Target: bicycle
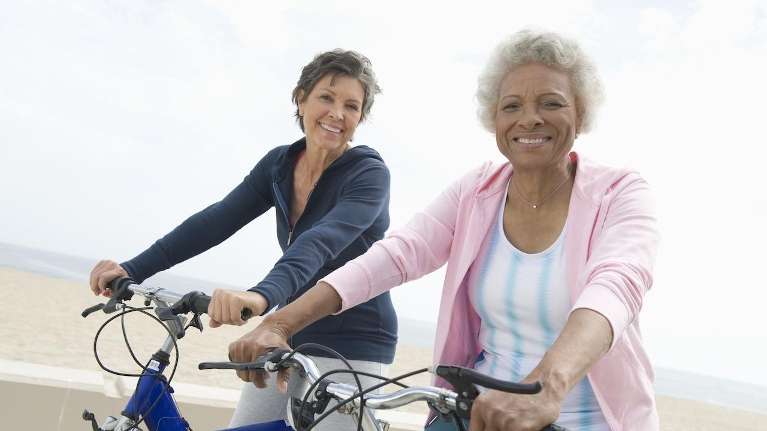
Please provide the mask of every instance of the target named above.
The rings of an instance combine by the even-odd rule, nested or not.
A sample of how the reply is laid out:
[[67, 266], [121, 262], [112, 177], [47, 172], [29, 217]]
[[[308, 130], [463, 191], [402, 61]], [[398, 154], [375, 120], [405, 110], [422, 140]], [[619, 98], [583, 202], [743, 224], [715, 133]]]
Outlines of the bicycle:
[[[315, 345], [301, 345], [292, 350], [276, 349], [262, 355], [257, 361], [246, 363], [224, 362], [204, 362], [199, 364], [198, 369], [262, 370], [273, 374], [285, 368], [293, 368], [301, 378], [300, 393], [304, 394], [302, 398], [292, 397], [287, 407], [287, 419], [229, 429], [219, 431], [308, 431], [334, 411], [351, 416], [357, 421], [359, 431], [388, 431], [388, 424], [374, 416], [371, 410], [394, 409], [418, 401], [425, 401], [438, 414], [451, 417], [459, 430], [465, 431], [462, 419], [469, 419], [473, 401], [479, 394], [476, 385], [492, 389], [523, 394], [536, 394], [542, 389], [540, 383], [524, 384], [501, 381], [466, 368], [446, 365], [439, 365], [414, 371], [392, 378], [371, 375], [350, 369], [337, 369], [321, 374], [313, 361], [300, 351], [309, 348], [329, 350], [347, 364], [344, 358], [326, 347]], [[171, 383], [178, 361], [178, 342], [190, 326], [203, 330], [200, 315], [207, 312], [210, 297], [200, 292], [178, 293], [155, 287], [142, 287], [126, 277], [110, 282], [111, 296], [107, 304], [98, 304], [83, 311], [83, 318], [100, 309], [106, 313], [122, 312], [104, 322], [94, 338], [94, 353], [99, 364], [107, 372], [138, 377], [136, 388], [119, 417], [108, 416], [100, 426], [94, 414], [85, 409], [83, 419], [90, 423], [93, 431], [134, 431], [144, 423], [149, 431], [184, 431], [192, 429], [189, 423], [183, 418], [173, 397]], [[109, 323], [131, 312], [140, 312], [161, 323], [168, 333], [164, 343], [144, 366], [138, 361], [128, 343], [123, 323], [123, 333], [130, 354], [142, 370], [140, 374], [117, 373], [104, 366], [98, 357], [97, 344], [100, 333]], [[434, 386], [409, 387], [398, 381], [422, 372], [430, 372], [448, 381], [456, 391]], [[380, 379], [381, 383], [363, 389], [356, 377], [356, 385], [333, 382], [329, 377], [341, 373], [371, 376]], [[135, 293], [145, 298], [144, 307], [135, 308], [125, 304]], [[389, 383], [403, 388], [387, 394], [373, 392]], [[172, 350], [176, 351], [176, 361], [168, 379], [163, 375], [169, 364]], [[541, 431], [567, 431], [562, 427], [550, 425]], [[246, 320], [252, 316], [251, 310], [243, 309], [241, 317]], [[152, 308], [156, 312], [157, 318], [146, 311]], [[185, 327], [188, 313], [194, 315]], [[328, 408], [332, 400], [336, 404]]]

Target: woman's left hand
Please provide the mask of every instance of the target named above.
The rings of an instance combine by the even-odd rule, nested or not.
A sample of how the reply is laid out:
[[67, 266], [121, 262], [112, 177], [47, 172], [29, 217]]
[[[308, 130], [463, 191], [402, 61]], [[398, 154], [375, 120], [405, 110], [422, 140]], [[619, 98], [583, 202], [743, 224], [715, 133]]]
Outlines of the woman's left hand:
[[533, 395], [511, 394], [494, 390], [489, 390], [478, 397], [473, 403], [469, 431], [538, 431], [555, 422], [559, 416], [561, 401], [550, 392], [545, 390]]

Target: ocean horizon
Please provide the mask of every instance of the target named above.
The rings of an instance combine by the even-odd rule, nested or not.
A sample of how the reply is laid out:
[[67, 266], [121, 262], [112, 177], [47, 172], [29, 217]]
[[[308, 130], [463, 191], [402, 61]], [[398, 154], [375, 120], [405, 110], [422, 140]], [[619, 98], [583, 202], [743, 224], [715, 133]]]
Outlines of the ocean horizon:
[[[711, 376], [674, 368], [655, 366], [655, 390], [660, 395], [705, 402], [759, 413], [767, 413], [767, 386], [715, 376]], [[87, 282], [90, 270], [97, 260], [0, 242], [0, 267], [6, 267], [58, 278]], [[154, 276], [145, 281], [146, 285], [162, 287], [178, 291], [198, 290], [209, 293], [216, 288], [238, 288], [227, 284], [175, 274], [170, 270]], [[431, 349], [436, 328], [436, 323], [406, 318], [399, 316], [399, 341], [404, 344]]]

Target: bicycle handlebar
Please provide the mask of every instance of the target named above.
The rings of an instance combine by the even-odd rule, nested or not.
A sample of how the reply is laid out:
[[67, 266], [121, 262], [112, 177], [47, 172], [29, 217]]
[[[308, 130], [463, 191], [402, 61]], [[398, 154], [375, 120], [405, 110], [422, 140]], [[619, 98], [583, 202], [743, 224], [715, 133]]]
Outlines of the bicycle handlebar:
[[[443, 413], [464, 411], [466, 415], [460, 414], [468, 419], [471, 409], [471, 401], [479, 395], [473, 384], [510, 393], [535, 394], [541, 391], [542, 385], [538, 382], [531, 384], [522, 384], [498, 380], [473, 370], [455, 366], [436, 365], [430, 371], [448, 380], [459, 392], [435, 386], [417, 387], [407, 387], [388, 394], [368, 393], [364, 395], [364, 405], [373, 409], [394, 409], [418, 401], [425, 401]], [[259, 357], [256, 361], [244, 363], [226, 362], [204, 362], [197, 365], [200, 370], [210, 369], [259, 370], [275, 372], [282, 368], [293, 367], [304, 373], [309, 384], [313, 385], [322, 377], [313, 360], [303, 354], [283, 349], [274, 349]], [[350, 403], [354, 409], [361, 409], [358, 387], [341, 383], [326, 381], [323, 391], [340, 401], [352, 399]], [[567, 431], [556, 425], [550, 425], [541, 431]], [[470, 393], [460, 393], [463, 386], [469, 386], [475, 390]]]
[[450, 383], [460, 391], [465, 384], [475, 384], [489, 389], [493, 389], [509, 393], [526, 394], [537, 394], [542, 390], [542, 386], [540, 382], [536, 382], [531, 384], [526, 384], [499, 380], [471, 369], [456, 366], [438, 365], [431, 371], [435, 374], [443, 378]]
[[[198, 315], [207, 313], [211, 297], [204, 293], [197, 291], [181, 294], [162, 288], [137, 285], [131, 278], [120, 277], [113, 280], [107, 284], [107, 288], [113, 292], [107, 304], [98, 304], [88, 308], [81, 313], [85, 317], [95, 311], [102, 310], [106, 313], [111, 313], [117, 310], [118, 303], [131, 299], [134, 293], [139, 295], [158, 304], [161, 308], [158, 312], [162, 320], [170, 320], [175, 315], [191, 313]], [[242, 320], [246, 321], [253, 316], [252, 310], [245, 306], [241, 311]]]
[[[359, 387], [325, 380], [319, 381], [323, 376], [312, 359], [300, 353], [283, 349], [275, 349], [263, 355], [253, 362], [245, 363], [221, 362], [204, 362], [199, 364], [199, 369], [263, 370], [274, 373], [283, 368], [297, 368], [312, 386], [319, 382], [318, 391], [338, 400], [342, 404], [346, 403], [346, 413], [359, 414], [363, 404], [373, 409], [393, 409], [418, 401], [424, 401], [443, 414], [454, 412], [459, 416], [468, 419], [473, 401], [479, 394], [476, 385], [512, 393], [527, 394], [537, 394], [542, 388], [540, 383], [524, 384], [502, 381], [469, 369], [453, 366], [438, 365], [428, 370], [452, 384], [456, 391], [435, 386], [409, 387], [387, 394], [363, 392], [364, 404], [360, 399]], [[82, 311], [83, 318], [95, 311], [102, 310], [106, 313], [117, 311], [119, 305], [138, 294], [157, 304], [156, 312], [160, 320], [169, 320], [176, 329], [176, 339], [184, 336], [183, 315], [193, 313], [198, 324], [191, 323], [202, 331], [197, 315], [206, 314], [212, 297], [197, 291], [181, 294], [163, 288], [140, 286], [129, 278], [118, 278], [107, 284], [112, 294], [107, 304], [99, 304]], [[242, 308], [241, 319], [246, 320], [253, 316], [250, 308]], [[553, 424], [541, 431], [566, 431]], [[343, 373], [350, 370], [336, 370]]]

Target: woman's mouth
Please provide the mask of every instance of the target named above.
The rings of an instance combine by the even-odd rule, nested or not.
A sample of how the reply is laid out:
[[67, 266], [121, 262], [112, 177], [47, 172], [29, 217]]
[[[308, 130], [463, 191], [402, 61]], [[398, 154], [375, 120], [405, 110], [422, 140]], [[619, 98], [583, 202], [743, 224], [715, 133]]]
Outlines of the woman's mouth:
[[532, 146], [541, 145], [551, 140], [551, 138], [547, 136], [543, 136], [539, 137], [516, 137], [512, 138], [512, 141], [518, 143]]
[[342, 130], [342, 129], [331, 126], [320, 122], [319, 124], [321, 128], [325, 130], [333, 133], [340, 134]]

